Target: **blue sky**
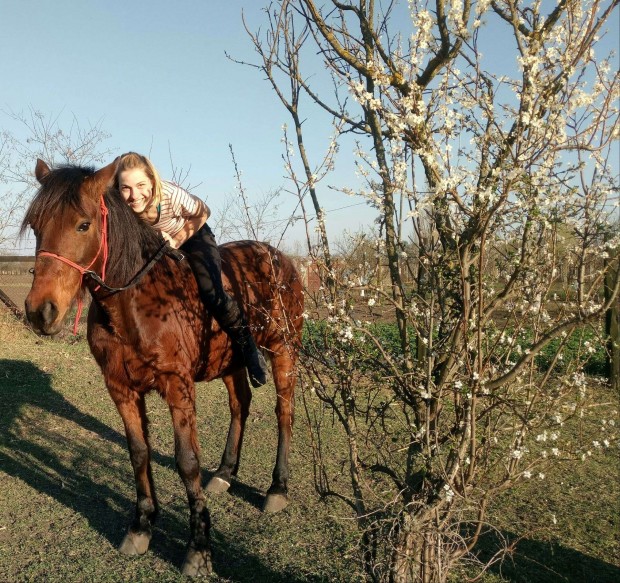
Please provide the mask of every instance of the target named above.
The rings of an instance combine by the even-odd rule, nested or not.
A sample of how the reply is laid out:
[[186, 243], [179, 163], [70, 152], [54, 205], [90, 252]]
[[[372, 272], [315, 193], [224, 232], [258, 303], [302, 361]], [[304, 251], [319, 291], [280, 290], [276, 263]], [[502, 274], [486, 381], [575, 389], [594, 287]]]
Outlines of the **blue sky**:
[[[215, 207], [234, 192], [236, 181], [228, 144], [232, 144], [248, 195], [258, 197], [283, 184], [281, 128], [289, 117], [257, 70], [230, 62], [225, 52], [242, 59], [255, 61], [251, 42], [242, 26], [242, 10], [253, 29], [263, 23], [260, 0], [213, 2], [194, 0], [138, 2], [134, 0], [54, 0], [0, 0], [0, 80], [0, 109], [17, 112], [33, 108], [50, 117], [62, 112], [59, 123], [70, 124], [74, 114], [82, 128], [97, 123], [112, 137], [105, 143], [117, 153], [133, 150], [149, 154], [165, 178], [171, 171], [171, 155], [175, 166], [189, 171], [187, 183], [198, 186], [192, 190]], [[324, 207], [335, 208], [352, 203], [346, 196], [332, 193]], [[348, 213], [347, 224], [356, 227], [354, 218]], [[286, 199], [282, 211], [296, 202]], [[293, 237], [301, 238], [300, 228]]]
[[75, 115], [82, 124], [101, 122], [119, 152], [131, 149], [151, 153], [156, 163], [167, 166], [171, 149], [176, 164], [192, 168], [193, 182], [204, 182], [207, 189], [216, 192], [229, 187], [232, 166], [224, 162], [229, 159], [228, 143], [232, 141], [242, 163], [256, 169], [258, 184], [270, 183], [270, 166], [278, 164], [277, 148], [259, 147], [270, 141], [278, 143], [280, 126], [285, 116], [278, 108], [266, 86], [255, 72], [230, 62], [223, 51], [247, 55], [252, 50], [241, 28], [241, 4], [254, 21], [259, 16], [256, 2], [153, 1], [149, 2], [85, 0], [78, 1], [1, 0], [0, 48], [4, 57], [0, 63], [0, 76], [4, 80], [0, 100], [1, 106], [17, 110], [31, 106], [47, 114], [63, 112]]
[[[232, 0], [228, 2], [207, 2], [203, 0], [153, 0], [141, 3], [135, 0], [0, 0], [0, 110], [19, 112], [33, 108], [50, 117], [61, 113], [60, 122], [70, 124], [74, 115], [82, 127], [98, 123], [111, 137], [105, 144], [117, 154], [132, 149], [149, 155], [166, 178], [171, 171], [170, 157], [176, 167], [189, 171], [187, 183], [216, 210], [234, 192], [236, 181], [228, 144], [232, 143], [249, 197], [258, 197], [284, 184], [281, 141], [283, 123], [289, 123], [288, 115], [258, 71], [230, 62], [225, 53], [242, 60], [257, 61], [241, 20], [242, 10], [252, 31], [266, 22], [262, 9], [268, 0]], [[371, 220], [371, 212], [362, 205], [350, 206], [357, 202], [324, 186], [321, 191], [329, 223], [336, 232], [345, 228], [355, 231]], [[324, 151], [330, 127], [308, 121], [306, 138], [316, 153]], [[505, 40], [493, 36], [493, 26], [490, 33], [494, 68], [513, 67], [514, 55], [503, 51]], [[285, 199], [280, 212], [284, 214], [295, 206], [294, 199]], [[303, 240], [301, 225], [291, 232], [291, 239]], [[344, 183], [355, 178], [340, 172], [334, 179]], [[618, 45], [617, 31], [611, 42]]]

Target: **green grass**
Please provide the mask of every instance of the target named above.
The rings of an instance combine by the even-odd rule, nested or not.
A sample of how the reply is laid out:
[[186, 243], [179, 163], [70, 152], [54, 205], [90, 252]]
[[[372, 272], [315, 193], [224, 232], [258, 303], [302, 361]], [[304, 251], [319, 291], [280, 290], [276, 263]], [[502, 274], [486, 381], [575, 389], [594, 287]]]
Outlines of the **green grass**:
[[[604, 376], [606, 373], [606, 353], [604, 345], [601, 339], [603, 337], [602, 330], [600, 335], [595, 334], [594, 330], [590, 328], [578, 329], [567, 339], [562, 351], [563, 360], [555, 364], [555, 372], [563, 372], [569, 364], [579, 355], [586, 360], [583, 366], [583, 371], [587, 374], [597, 376]], [[540, 370], [545, 371], [549, 368], [561, 344], [561, 339], [558, 338], [551, 341], [541, 352], [537, 357], [535, 361]], [[584, 346], [588, 342], [594, 351], [591, 355], [588, 353]]]
[[600, 458], [559, 463], [546, 473], [544, 480], [534, 478], [519, 483], [515, 488], [496, 499], [489, 511], [489, 519], [499, 530], [490, 532], [482, 538], [477, 550], [480, 560], [487, 560], [504, 544], [519, 541], [514, 550], [502, 564], [492, 567], [488, 576], [481, 580], [485, 583], [507, 581], [518, 583], [611, 583], [620, 580], [620, 515], [618, 505], [620, 498], [620, 468], [617, 445]]
[[[188, 533], [186, 500], [183, 487], [174, 469], [172, 430], [167, 406], [155, 395], [148, 400], [154, 456], [153, 471], [162, 510], [148, 554], [138, 558], [125, 558], [116, 551], [132, 516], [135, 493], [122, 425], [85, 342], [66, 335], [58, 340], [39, 339], [0, 311], [0, 582], [44, 581], [63, 583], [87, 581], [178, 582], [186, 580], [179, 573]], [[275, 399], [273, 388], [268, 386], [254, 391], [238, 479], [226, 495], [207, 495], [211, 512], [215, 581], [255, 582], [347, 582], [360, 581], [353, 522], [347, 508], [336, 500], [320, 501], [314, 491], [311, 449], [300, 397], [291, 455], [291, 504], [282, 514], [264, 515], [259, 508], [270, 481], [276, 446]], [[601, 460], [561, 465], [544, 482], [528, 481], [498, 500], [490, 512], [504, 537], [524, 537], [511, 559], [494, 568], [482, 579], [483, 583], [539, 581], [620, 581], [617, 501], [619, 497], [617, 449]], [[198, 385], [198, 411], [204, 481], [220, 460], [228, 423], [227, 394], [219, 381]], [[346, 484], [346, 451], [339, 436], [327, 434], [333, 471]], [[479, 550], [485, 557], [494, 551], [498, 538], [488, 535]]]
[[[168, 409], [158, 396], [149, 396], [148, 403], [154, 457], [153, 472], [162, 509], [148, 554], [131, 560], [116, 552], [132, 516], [135, 491], [122, 425], [85, 341], [40, 339], [0, 316], [0, 559], [0, 581], [66, 582], [71, 581], [185, 581], [179, 571], [188, 534], [188, 512], [184, 488], [174, 468], [172, 428]], [[207, 496], [213, 524], [212, 535], [216, 581], [311, 582], [356, 579], [346, 556], [352, 523], [334, 517], [345, 513], [341, 507], [319, 502], [314, 491], [309, 449], [303, 418], [298, 418], [291, 455], [291, 505], [277, 515], [265, 515], [260, 511], [275, 459], [277, 439], [274, 387], [268, 386], [254, 392], [239, 475], [228, 494]], [[218, 464], [223, 449], [229, 418], [226, 389], [218, 381], [198, 386], [198, 409], [204, 481]]]
[[[600, 339], [604, 336], [602, 328], [598, 335], [592, 327], [575, 330], [567, 339], [562, 349], [562, 359], [557, 361], [554, 367], [555, 373], [561, 373], [576, 360], [583, 362], [583, 372], [595, 376], [604, 376], [606, 372], [606, 352], [604, 344]], [[377, 339], [385, 351], [392, 356], [397, 356], [402, 353], [399, 334], [395, 323], [385, 322], [376, 322], [369, 326], [369, 330]], [[310, 321], [305, 322], [304, 333], [304, 347], [311, 353], [316, 350], [323, 351], [325, 343], [323, 339], [328, 330], [325, 321]], [[540, 372], [545, 372], [549, 369], [562, 341], [559, 337], [548, 343], [535, 358], [535, 362]], [[522, 349], [528, 349], [532, 345], [531, 334], [527, 335], [519, 341]], [[415, 343], [416, 333], [412, 327], [409, 332], [410, 336]], [[589, 343], [593, 351], [590, 355], [585, 348], [585, 343]], [[370, 354], [379, 357], [378, 351], [369, 349]], [[512, 330], [508, 328], [507, 333], [512, 334]]]

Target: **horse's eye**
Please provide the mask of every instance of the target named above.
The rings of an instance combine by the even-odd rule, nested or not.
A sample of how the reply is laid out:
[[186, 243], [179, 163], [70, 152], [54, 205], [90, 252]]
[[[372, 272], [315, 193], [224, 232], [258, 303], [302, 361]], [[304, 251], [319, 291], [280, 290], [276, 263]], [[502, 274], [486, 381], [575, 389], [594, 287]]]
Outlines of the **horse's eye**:
[[90, 222], [84, 222], [80, 224], [77, 229], [78, 232], [86, 232], [89, 228], [91, 224]]

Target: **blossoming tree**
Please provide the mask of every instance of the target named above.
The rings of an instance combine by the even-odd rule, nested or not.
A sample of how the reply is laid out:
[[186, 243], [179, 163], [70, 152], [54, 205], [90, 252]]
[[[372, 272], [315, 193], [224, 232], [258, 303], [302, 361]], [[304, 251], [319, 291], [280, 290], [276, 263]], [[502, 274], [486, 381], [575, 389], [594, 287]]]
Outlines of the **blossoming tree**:
[[[292, 118], [293, 131], [285, 130], [287, 171], [309, 224], [317, 226], [318, 246], [308, 230], [308, 242], [322, 273], [317, 308], [310, 316], [305, 382], [338, 421], [349, 445], [348, 487], [335, 482], [316, 439], [317, 484], [323, 494], [338, 496], [353, 508], [361, 535], [362, 563], [368, 579], [398, 581], [444, 581], [451, 569], [470, 554], [484, 527], [490, 500], [522, 479], [544, 479], [545, 466], [557, 460], [584, 456], [609, 446], [614, 434], [613, 419], [603, 440], [578, 444], [564, 428], [597, 399], [582, 368], [603, 341], [599, 324], [618, 296], [618, 115], [619, 77], [607, 55], [595, 53], [618, 1], [431, 0], [415, 2], [280, 0], [266, 10], [268, 26], [262, 34], [249, 31], [259, 56], [258, 64]], [[363, 234], [367, 251], [352, 260], [334, 260], [321, 191], [336, 164], [344, 163], [338, 149], [354, 142], [356, 176], [344, 191], [363, 199], [376, 210], [376, 232]], [[314, 119], [330, 119], [334, 137], [319, 159], [304, 143], [306, 105], [320, 108]], [[380, 332], [379, 307], [382, 321], [391, 320], [397, 333], [389, 342]], [[578, 345], [565, 360], [569, 341]], [[608, 294], [601, 294], [606, 274]]]

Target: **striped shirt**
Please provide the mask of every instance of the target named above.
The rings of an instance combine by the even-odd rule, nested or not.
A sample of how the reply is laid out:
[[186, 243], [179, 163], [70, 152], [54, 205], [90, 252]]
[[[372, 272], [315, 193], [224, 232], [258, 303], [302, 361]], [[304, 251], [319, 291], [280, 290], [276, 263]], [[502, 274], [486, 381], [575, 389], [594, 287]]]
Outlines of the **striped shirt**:
[[176, 184], [162, 180], [161, 198], [159, 210], [159, 218], [152, 228], [168, 233], [172, 238], [182, 229], [188, 219], [200, 216], [205, 210], [205, 206], [201, 199], [191, 194]]

